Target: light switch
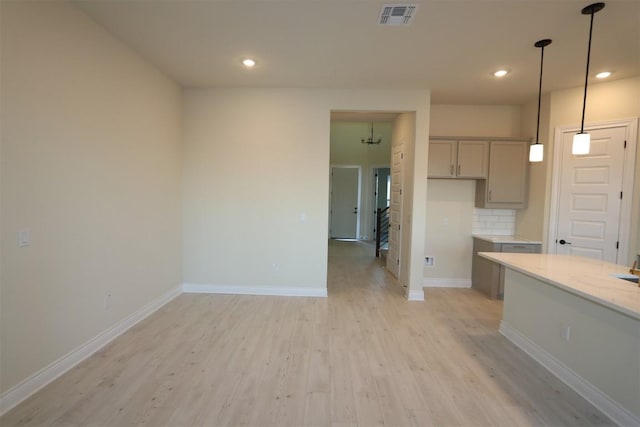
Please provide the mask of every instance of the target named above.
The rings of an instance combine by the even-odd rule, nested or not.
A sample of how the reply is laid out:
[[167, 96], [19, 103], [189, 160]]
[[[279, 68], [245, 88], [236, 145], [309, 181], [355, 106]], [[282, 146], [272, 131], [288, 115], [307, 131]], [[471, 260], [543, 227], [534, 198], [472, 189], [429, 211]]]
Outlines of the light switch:
[[18, 230], [18, 245], [19, 247], [23, 247], [30, 246], [31, 243], [30, 238], [30, 232], [28, 229]]

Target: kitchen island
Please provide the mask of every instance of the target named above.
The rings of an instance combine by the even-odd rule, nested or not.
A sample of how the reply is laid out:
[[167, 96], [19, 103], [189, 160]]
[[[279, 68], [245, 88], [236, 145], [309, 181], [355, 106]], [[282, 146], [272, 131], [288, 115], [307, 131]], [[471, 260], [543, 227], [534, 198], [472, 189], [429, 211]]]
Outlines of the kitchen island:
[[628, 273], [628, 267], [579, 257], [546, 254], [480, 253], [480, 256], [505, 266], [503, 319], [499, 331], [620, 425], [640, 425], [640, 289], [637, 284], [613, 276]]

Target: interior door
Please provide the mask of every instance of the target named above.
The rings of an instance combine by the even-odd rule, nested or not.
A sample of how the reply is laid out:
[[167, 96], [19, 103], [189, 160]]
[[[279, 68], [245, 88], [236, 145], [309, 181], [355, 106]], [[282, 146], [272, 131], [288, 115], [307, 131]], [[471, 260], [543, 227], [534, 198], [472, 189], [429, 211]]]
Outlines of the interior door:
[[611, 127], [600, 129], [590, 130], [591, 138], [590, 154], [584, 155], [572, 155], [571, 150], [573, 132], [565, 132], [562, 136], [562, 154], [560, 171], [557, 228], [555, 243], [556, 253], [576, 255], [616, 263], [618, 262], [618, 245], [621, 207], [626, 127]]
[[392, 148], [391, 183], [390, 205], [389, 212], [389, 247], [387, 255], [387, 269], [397, 278], [399, 277], [401, 248], [400, 235], [401, 220], [402, 214], [401, 210], [402, 204], [402, 187], [403, 165], [403, 149], [402, 145], [397, 145]]
[[360, 171], [359, 167], [332, 167], [331, 178], [331, 201], [330, 224], [330, 238], [356, 239], [358, 236], [359, 216], [358, 212], [359, 202], [359, 185]]

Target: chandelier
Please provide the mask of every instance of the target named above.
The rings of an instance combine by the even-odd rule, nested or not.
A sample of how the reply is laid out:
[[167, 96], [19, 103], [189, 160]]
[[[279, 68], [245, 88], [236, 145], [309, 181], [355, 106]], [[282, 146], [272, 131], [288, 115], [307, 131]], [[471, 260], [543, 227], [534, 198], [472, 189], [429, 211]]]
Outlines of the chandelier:
[[371, 123], [371, 132], [370, 137], [366, 139], [362, 138], [361, 141], [361, 143], [365, 143], [371, 145], [376, 144], [380, 144], [382, 141], [381, 137], [376, 140], [374, 140], [373, 135], [373, 123]]

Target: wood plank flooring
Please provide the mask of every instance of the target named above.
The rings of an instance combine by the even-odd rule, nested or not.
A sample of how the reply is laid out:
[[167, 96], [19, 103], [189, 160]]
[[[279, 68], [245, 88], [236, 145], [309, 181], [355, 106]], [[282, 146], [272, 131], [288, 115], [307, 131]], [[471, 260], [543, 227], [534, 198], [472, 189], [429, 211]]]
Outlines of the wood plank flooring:
[[502, 308], [500, 303], [470, 289], [427, 289], [425, 302], [407, 302], [399, 285], [373, 256], [372, 247], [354, 242], [330, 242], [328, 299], [316, 298], [183, 294], [0, 419], [1, 426], [446, 426], [593, 426], [614, 425], [610, 420], [497, 333]]

